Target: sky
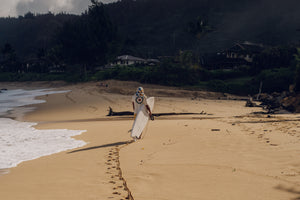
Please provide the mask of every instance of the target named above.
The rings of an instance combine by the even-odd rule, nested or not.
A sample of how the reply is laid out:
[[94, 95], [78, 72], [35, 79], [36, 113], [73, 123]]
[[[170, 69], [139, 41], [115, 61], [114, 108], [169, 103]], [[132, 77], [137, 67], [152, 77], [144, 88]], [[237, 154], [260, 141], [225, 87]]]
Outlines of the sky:
[[[23, 15], [28, 12], [37, 13], [46, 13], [50, 11], [51, 12], [55, 13], [64, 12], [76, 14], [80, 14], [86, 10], [90, 4], [90, 0], [0, 0], [0, 17], [15, 17], [21, 15]], [[109, 3], [117, 1], [118, 0], [99, 0], [104, 3]]]

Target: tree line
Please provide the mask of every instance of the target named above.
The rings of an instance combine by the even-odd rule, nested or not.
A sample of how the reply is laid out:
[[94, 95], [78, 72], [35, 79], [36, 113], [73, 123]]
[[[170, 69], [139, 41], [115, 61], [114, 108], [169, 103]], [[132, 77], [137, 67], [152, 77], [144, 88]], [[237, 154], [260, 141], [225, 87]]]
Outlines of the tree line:
[[[243, 2], [228, 6], [230, 4], [214, 0], [218, 6], [209, 1], [202, 1], [192, 0], [188, 2], [180, 0], [138, 0], [124, 0], [111, 4], [105, 5], [95, 0], [92, 0], [88, 9], [80, 15], [72, 15], [64, 13], [56, 14], [51, 13], [43, 14], [28, 13], [17, 18], [0, 18], [0, 24], [3, 29], [0, 33], [0, 81], [53, 80], [82, 81], [111, 79], [132, 80], [148, 83], [181, 86], [200, 89], [207, 88], [217, 91], [236, 93], [256, 93], [261, 82], [266, 92], [280, 91], [287, 90], [291, 84], [299, 85], [299, 54], [296, 43], [289, 45], [274, 45], [267, 48], [255, 56], [253, 62], [245, 65], [240, 65], [227, 69], [222, 66], [216, 69], [211, 69], [205, 66], [202, 61], [207, 52], [216, 55], [217, 51], [214, 46], [205, 49], [201, 49], [206, 43], [211, 44], [224, 36], [220, 35], [220, 27], [227, 28], [220, 19], [226, 18], [228, 13], [236, 13]], [[119, 66], [109, 69], [103, 67], [121, 54], [130, 54], [146, 58], [159, 56], [161, 62], [155, 66]], [[228, 47], [234, 43], [228, 41], [221, 45]], [[235, 38], [244, 39], [239, 34]], [[221, 57], [213, 57], [214, 61]]]
[[[233, 93], [246, 95], [258, 93], [261, 84], [263, 84], [263, 92], [276, 92], [289, 91], [289, 86], [294, 85], [296, 93], [300, 91], [300, 48], [290, 47], [284, 49], [288, 49], [290, 53], [287, 60], [281, 60], [275, 65], [273, 65], [273, 60], [278, 58], [278, 54], [274, 55], [270, 53], [281, 47], [273, 47], [259, 55], [251, 65], [243, 65], [228, 69], [221, 68], [212, 70], [201, 66], [196, 55], [192, 51], [184, 52], [172, 58], [162, 58], [160, 64], [156, 66], [141, 66], [137, 65], [133, 66], [119, 66], [109, 69], [99, 71], [92, 76], [92, 80], [120, 79], [118, 80], [133, 80], [145, 83], [157, 84], [181, 87], [192, 89], [207, 89], [219, 92]], [[266, 56], [269, 60], [261, 60], [260, 56]]]
[[[17, 35], [17, 39], [25, 41], [23, 42], [17, 40], [15, 45], [19, 48], [15, 48], [11, 43], [7, 42], [1, 47], [0, 62], [0, 71], [3, 73], [17, 73], [21, 74], [26, 73], [54, 73], [65, 72], [69, 74], [78, 74], [83, 81], [88, 72], [93, 72], [97, 66], [105, 65], [111, 57], [115, 55], [115, 51], [117, 40], [116, 29], [111, 22], [104, 8], [103, 4], [95, 0], [91, 0], [91, 4], [87, 10], [79, 16], [61, 14], [55, 15], [51, 13], [43, 15], [36, 15], [29, 13], [17, 19], [6, 19], [12, 23], [20, 23], [19, 27], [24, 27], [29, 30], [22, 37]], [[26, 39], [28, 39], [32, 42], [37, 42], [36, 49], [30, 49], [30, 44], [26, 46], [26, 51], [22, 51], [22, 43], [27, 42]], [[74, 81], [79, 81], [76, 77]], [[32, 37], [36, 37], [34, 40]]]

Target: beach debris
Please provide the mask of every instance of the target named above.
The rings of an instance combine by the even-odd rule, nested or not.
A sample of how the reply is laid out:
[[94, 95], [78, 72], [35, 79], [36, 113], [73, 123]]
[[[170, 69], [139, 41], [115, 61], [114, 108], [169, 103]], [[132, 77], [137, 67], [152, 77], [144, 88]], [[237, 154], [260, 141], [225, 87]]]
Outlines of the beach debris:
[[[275, 92], [274, 92], [270, 94], [264, 93], [260, 94], [258, 99], [261, 103], [259, 106], [264, 108], [269, 113], [283, 114], [291, 112], [294, 113], [300, 113], [300, 94], [297, 94], [293, 92], [289, 92], [285, 91], [281, 93]], [[247, 106], [247, 101], [246, 104]], [[251, 103], [250, 101], [249, 104]]]
[[211, 129], [211, 131], [220, 131], [220, 129]]

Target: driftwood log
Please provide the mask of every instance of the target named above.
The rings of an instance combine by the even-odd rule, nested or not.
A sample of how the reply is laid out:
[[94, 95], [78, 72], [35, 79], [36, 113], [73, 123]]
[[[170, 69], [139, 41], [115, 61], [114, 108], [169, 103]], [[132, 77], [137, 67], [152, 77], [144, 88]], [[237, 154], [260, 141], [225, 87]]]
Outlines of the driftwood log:
[[[156, 117], [163, 116], [180, 115], [205, 115], [207, 114], [203, 111], [200, 113], [174, 113], [176, 112], [168, 113], [152, 113], [152, 115]], [[113, 110], [110, 106], [109, 109], [109, 114], [108, 112], [107, 116], [126, 116], [133, 115], [134, 113], [129, 111], [125, 111], [117, 112], [113, 111]]]
[[134, 115], [134, 113], [129, 111], [115, 112], [113, 110], [110, 106], [108, 111], [110, 112], [106, 115], [109, 116], [123, 116]]

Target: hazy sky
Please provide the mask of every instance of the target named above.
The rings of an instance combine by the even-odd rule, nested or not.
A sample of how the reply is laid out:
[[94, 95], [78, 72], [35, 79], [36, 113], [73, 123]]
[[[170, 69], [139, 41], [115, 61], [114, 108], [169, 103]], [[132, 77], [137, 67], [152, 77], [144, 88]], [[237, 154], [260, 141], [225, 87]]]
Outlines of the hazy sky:
[[[14, 17], [14, 16], [23, 15], [29, 11], [33, 12], [34, 13], [46, 13], [50, 11], [55, 13], [60, 12], [74, 13], [79, 14], [86, 10], [90, 4], [90, 0], [0, 0], [0, 17], [5, 17], [9, 16]], [[118, 0], [100, 0], [101, 2], [106, 3], [117, 1]]]

